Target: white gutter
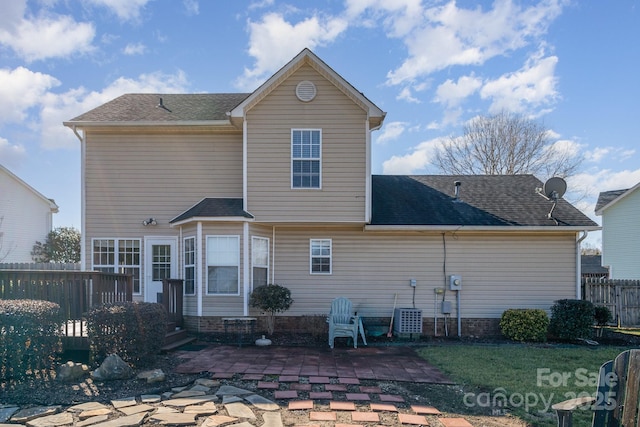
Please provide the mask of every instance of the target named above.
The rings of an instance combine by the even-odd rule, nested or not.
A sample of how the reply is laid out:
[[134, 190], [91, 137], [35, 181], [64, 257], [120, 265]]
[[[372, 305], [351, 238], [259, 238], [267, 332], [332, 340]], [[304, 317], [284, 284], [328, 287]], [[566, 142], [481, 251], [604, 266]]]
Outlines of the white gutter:
[[580, 249], [581, 247], [581, 243], [588, 235], [588, 231], [583, 229], [583, 235], [577, 239], [576, 244], [576, 299], [582, 299], [581, 290], [581, 253]]
[[230, 120], [192, 120], [188, 121], [148, 121], [126, 122], [89, 121], [75, 121], [63, 122], [64, 126], [69, 127], [75, 130], [76, 127], [84, 128], [85, 127], [129, 127], [152, 126], [156, 127], [161, 126], [165, 127], [178, 126], [182, 127], [189, 126], [217, 126], [226, 125], [233, 126]]

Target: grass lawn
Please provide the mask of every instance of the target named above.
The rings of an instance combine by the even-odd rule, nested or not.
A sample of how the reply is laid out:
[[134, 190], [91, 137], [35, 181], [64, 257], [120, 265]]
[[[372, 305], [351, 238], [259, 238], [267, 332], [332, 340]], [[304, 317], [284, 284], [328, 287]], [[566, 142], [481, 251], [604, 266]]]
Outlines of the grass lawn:
[[[552, 404], [571, 398], [595, 394], [598, 373], [600, 365], [616, 356], [627, 348], [603, 346], [594, 347], [547, 345], [505, 344], [499, 345], [463, 344], [429, 346], [418, 350], [421, 356], [439, 368], [464, 389], [463, 405], [476, 413], [479, 407], [486, 409], [486, 415], [509, 413], [528, 422], [533, 426], [556, 426], [555, 412], [550, 408]], [[587, 410], [578, 410], [574, 417], [574, 425], [591, 425], [591, 413]]]

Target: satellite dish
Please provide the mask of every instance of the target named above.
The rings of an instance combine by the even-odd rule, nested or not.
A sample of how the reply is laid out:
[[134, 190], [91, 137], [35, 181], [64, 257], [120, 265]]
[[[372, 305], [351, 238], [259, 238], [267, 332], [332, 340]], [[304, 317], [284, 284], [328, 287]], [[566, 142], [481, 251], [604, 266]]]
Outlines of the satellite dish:
[[542, 192], [544, 196], [551, 200], [555, 201], [562, 197], [566, 193], [567, 185], [565, 180], [559, 177], [552, 177], [546, 181], [543, 187]]

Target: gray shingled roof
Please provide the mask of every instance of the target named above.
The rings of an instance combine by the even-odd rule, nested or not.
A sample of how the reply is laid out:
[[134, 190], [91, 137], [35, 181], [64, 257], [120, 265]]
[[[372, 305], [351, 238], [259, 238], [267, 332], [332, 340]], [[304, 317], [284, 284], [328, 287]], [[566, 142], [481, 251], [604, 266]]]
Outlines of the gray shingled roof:
[[608, 274], [608, 268], [601, 265], [601, 255], [581, 255], [581, 273], [584, 275], [594, 275], [599, 274], [604, 275]]
[[[547, 218], [553, 203], [536, 193], [535, 189], [543, 186], [541, 181], [531, 175], [469, 175], [461, 176], [439, 175], [406, 176], [374, 175], [372, 179], [372, 225], [493, 226], [556, 226], [555, 222]], [[553, 215], [561, 226], [597, 227], [598, 225], [565, 200], [560, 198]], [[455, 200], [454, 181], [461, 181], [459, 200]]]
[[600, 192], [596, 205], [595, 210], [596, 212], [616, 199], [628, 191], [630, 189], [624, 189], [620, 190], [616, 190], [604, 192]]
[[174, 223], [194, 218], [203, 217], [234, 217], [255, 218], [250, 214], [243, 210], [243, 200], [240, 198], [206, 198], [177, 217], [170, 221], [170, 223]]
[[[70, 122], [164, 122], [199, 121], [228, 120], [227, 113], [244, 100], [250, 94], [246, 93], [236, 94], [125, 94], [81, 115], [70, 120]], [[161, 98], [164, 108], [159, 106]]]

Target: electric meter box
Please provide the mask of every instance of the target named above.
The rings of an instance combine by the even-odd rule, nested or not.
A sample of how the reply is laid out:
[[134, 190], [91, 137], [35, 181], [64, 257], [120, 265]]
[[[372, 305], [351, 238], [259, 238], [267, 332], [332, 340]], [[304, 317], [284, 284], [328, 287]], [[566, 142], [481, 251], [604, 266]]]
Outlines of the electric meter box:
[[450, 275], [449, 278], [449, 284], [450, 290], [460, 291], [462, 286], [462, 281], [461, 276], [457, 275]]

